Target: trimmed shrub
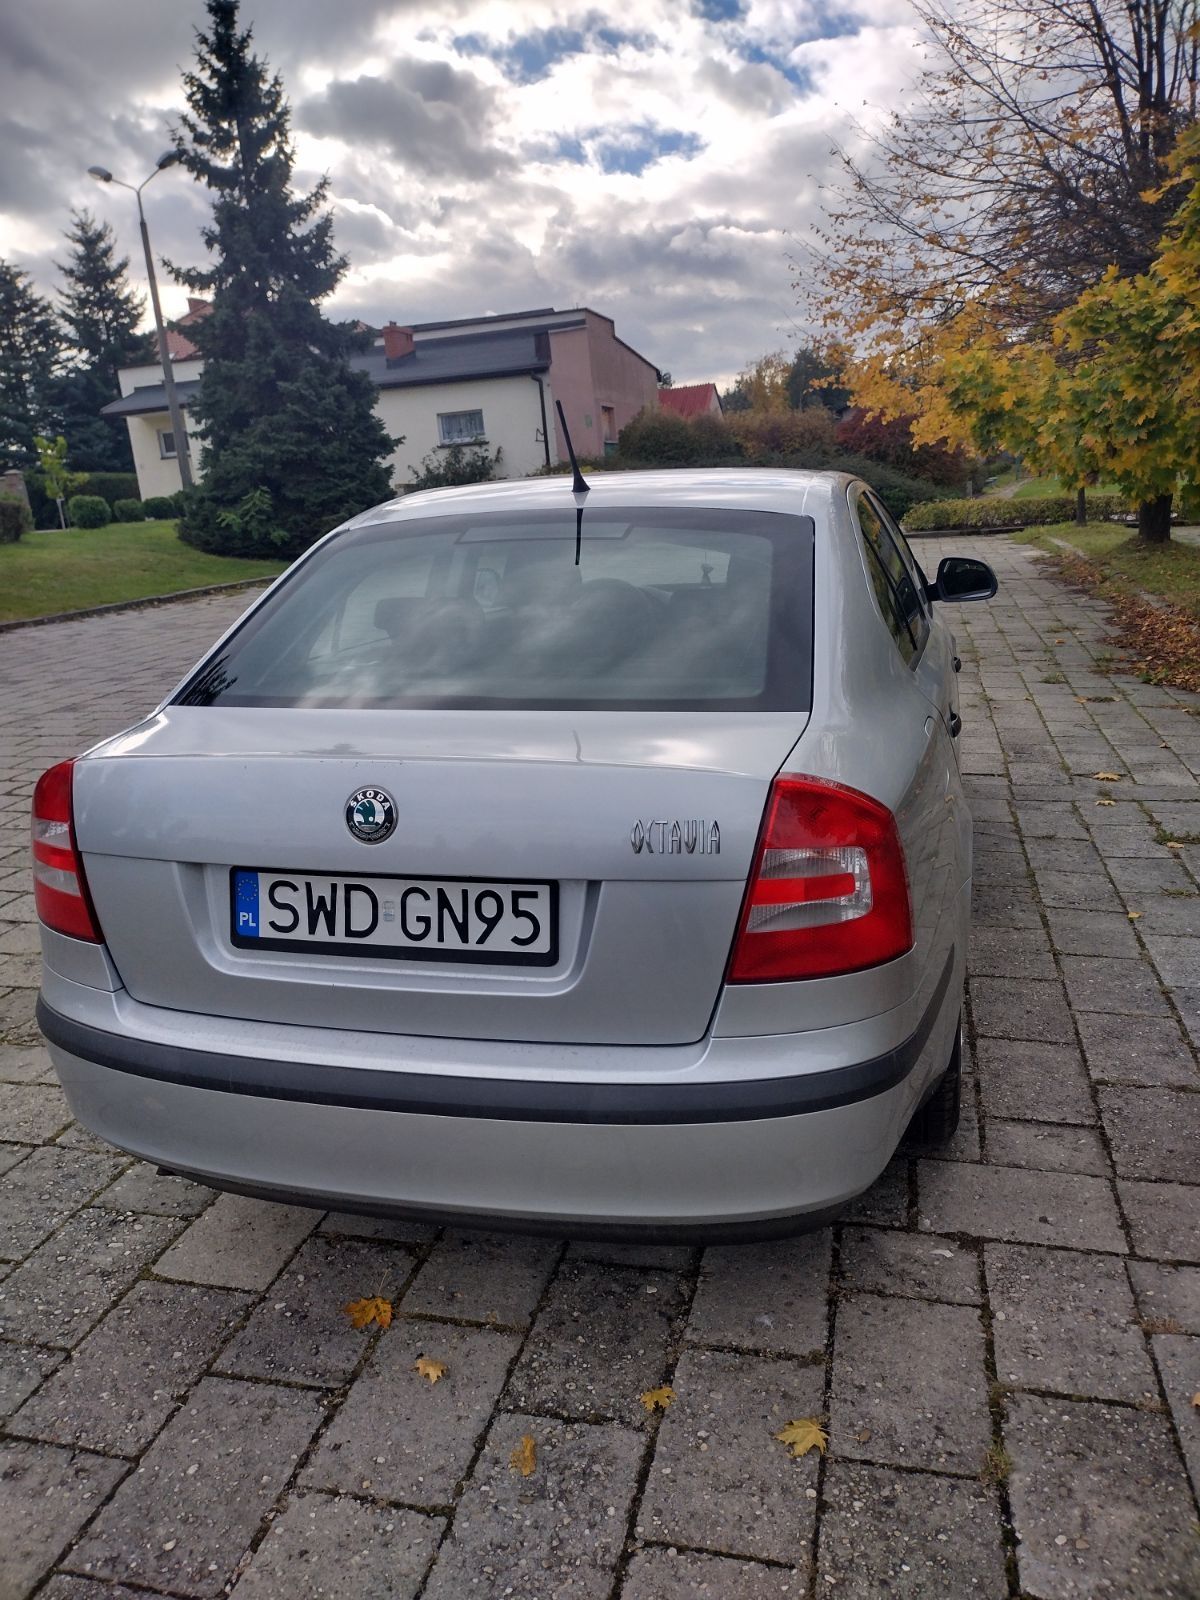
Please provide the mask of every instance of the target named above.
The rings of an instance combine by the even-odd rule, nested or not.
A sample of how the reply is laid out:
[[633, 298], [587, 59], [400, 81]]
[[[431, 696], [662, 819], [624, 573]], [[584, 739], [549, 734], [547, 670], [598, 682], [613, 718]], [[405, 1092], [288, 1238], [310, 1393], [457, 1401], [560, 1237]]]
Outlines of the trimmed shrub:
[[904, 417], [886, 420], [855, 407], [838, 422], [836, 437], [840, 449], [848, 454], [856, 454], [889, 466], [912, 478], [924, 478], [937, 484], [962, 490], [968, 486], [973, 462], [962, 449], [948, 449], [943, 445], [914, 445], [911, 432], [913, 418]]
[[102, 497], [112, 512], [118, 499], [140, 499], [140, 490], [135, 473], [112, 473], [94, 472], [78, 475], [76, 486], [78, 494]]
[[[993, 496], [968, 499], [949, 499], [933, 500], [914, 505], [904, 515], [905, 528], [911, 532], [956, 528], [977, 529], [983, 531], [1016, 526], [1023, 527], [1072, 522], [1075, 518], [1075, 499], [1073, 495], [1021, 499]], [[1088, 520], [1100, 520], [1124, 514], [1129, 508], [1122, 496], [1109, 494], [1094, 494], [1090, 492], [1086, 495]]]
[[69, 499], [67, 505], [68, 514], [71, 524], [76, 527], [89, 529], [107, 526], [112, 520], [108, 503], [101, 495], [77, 494]]
[[145, 521], [146, 515], [144, 503], [139, 499], [118, 499], [113, 503], [112, 510], [113, 520], [120, 523]]
[[617, 455], [620, 466], [647, 467], [711, 466], [737, 463], [741, 457], [741, 448], [722, 419], [708, 414], [690, 421], [669, 412], [645, 409], [621, 430]]
[[838, 453], [836, 442], [837, 424], [831, 412], [822, 406], [817, 406], [804, 410], [763, 411], [751, 410], [733, 413], [727, 424], [730, 433], [740, 444], [747, 458], [755, 462], [788, 460], [816, 467], [832, 464]]
[[462, 486], [492, 480], [503, 456], [499, 446], [493, 455], [483, 446], [468, 447], [462, 444], [455, 444], [445, 449], [432, 451], [424, 457], [418, 470], [414, 473], [410, 488], [415, 491], [444, 487]]
[[33, 518], [29, 507], [24, 499], [14, 495], [0, 494], [0, 544], [16, 542], [23, 534], [33, 530]]
[[143, 515], [150, 519], [172, 519], [179, 515], [179, 511], [176, 502], [175, 496], [151, 496], [141, 502]]

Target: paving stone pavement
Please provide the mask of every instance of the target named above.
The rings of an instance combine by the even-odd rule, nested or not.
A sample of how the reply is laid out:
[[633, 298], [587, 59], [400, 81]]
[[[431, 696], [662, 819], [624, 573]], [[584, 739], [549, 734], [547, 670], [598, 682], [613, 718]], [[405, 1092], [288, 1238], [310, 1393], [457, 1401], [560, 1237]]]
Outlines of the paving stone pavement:
[[[32, 1021], [37, 946], [26, 861], [27, 800], [36, 773], [149, 710], [247, 600], [232, 596], [0, 634], [0, 1600], [130, 1600], [145, 1596], [529, 1600], [754, 1600], [841, 1595], [856, 1600], [1196, 1600], [1200, 1593], [1200, 1409], [1200, 974], [1200, 699], [1114, 674], [1104, 607], [1043, 577], [1029, 551], [996, 538], [978, 546], [1002, 578], [997, 601], [952, 612], [963, 659], [963, 751], [976, 825], [976, 912], [967, 1013], [969, 1064], [963, 1131], [945, 1151], [904, 1150], [839, 1225], [791, 1242], [710, 1250], [479, 1237], [218, 1196], [119, 1155], [73, 1124]], [[829, 1454], [793, 1462], [772, 1436], [786, 1420], [813, 1414], [829, 1422]], [[390, 1330], [350, 1330], [339, 1305], [386, 1284], [398, 1311]], [[666, 1383], [677, 1393], [666, 1414], [647, 1414], [638, 1395]], [[509, 1463], [525, 1434], [536, 1442], [537, 1468], [524, 1478]], [[436, 1387], [412, 1370], [420, 1354], [449, 1364]], [[918, 546], [929, 567], [952, 546], [932, 539]]]

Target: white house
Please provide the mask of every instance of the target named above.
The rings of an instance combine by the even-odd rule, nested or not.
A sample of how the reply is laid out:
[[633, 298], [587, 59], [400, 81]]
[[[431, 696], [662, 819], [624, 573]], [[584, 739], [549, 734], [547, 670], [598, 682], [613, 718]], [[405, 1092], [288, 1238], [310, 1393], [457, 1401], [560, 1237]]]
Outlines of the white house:
[[[393, 480], [398, 488], [411, 481], [427, 457], [458, 444], [479, 445], [501, 454], [496, 470], [500, 477], [521, 477], [567, 458], [554, 401], [561, 398], [578, 455], [592, 458], [615, 446], [620, 428], [644, 407], [658, 404], [658, 372], [654, 365], [616, 337], [613, 321], [585, 307], [563, 312], [544, 308], [510, 315], [402, 327], [390, 323], [377, 334], [371, 347], [350, 360], [378, 385], [377, 411], [389, 434], [403, 440], [390, 459]], [[172, 493], [180, 487], [176, 449], [158, 365], [124, 368], [119, 375], [121, 397], [104, 408], [104, 414], [126, 418], [142, 497]], [[184, 333], [172, 329], [168, 339], [179, 398], [184, 411], [197, 389], [203, 361]], [[177, 325], [180, 331], [208, 314], [207, 302], [190, 299], [188, 315]], [[193, 465], [199, 469], [199, 443], [189, 427]]]

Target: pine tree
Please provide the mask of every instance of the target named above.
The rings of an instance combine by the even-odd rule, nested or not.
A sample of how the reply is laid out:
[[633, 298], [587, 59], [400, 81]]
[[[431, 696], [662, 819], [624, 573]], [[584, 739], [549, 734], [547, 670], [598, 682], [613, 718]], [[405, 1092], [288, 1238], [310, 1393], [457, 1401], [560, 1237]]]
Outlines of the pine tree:
[[71, 467], [87, 471], [132, 471], [133, 459], [125, 421], [100, 416], [101, 409], [119, 395], [118, 369], [155, 360], [153, 338], [137, 332], [145, 302], [127, 283], [128, 257], [114, 259], [114, 236], [108, 223], [100, 224], [86, 211], [72, 213], [72, 225], [66, 236], [73, 248], [69, 261], [57, 264], [65, 279], [59, 312], [71, 349], [70, 364], [53, 387], [63, 431], [69, 442]]
[[189, 288], [212, 297], [212, 313], [188, 331], [205, 359], [200, 389], [190, 411], [202, 434], [202, 478], [181, 521], [182, 537], [201, 548], [245, 555], [296, 554], [343, 518], [390, 495], [390, 477], [382, 462], [394, 445], [374, 411], [375, 385], [347, 361], [365, 336], [325, 320], [317, 305], [335, 289], [348, 265], [334, 250], [325, 179], [305, 198], [293, 194], [290, 111], [280, 79], [251, 51], [252, 31], [238, 28], [238, 0], [208, 0], [210, 32], [197, 32], [197, 68], [183, 77], [188, 109], [175, 135], [182, 162], [215, 193], [212, 221], [202, 234], [214, 263], [207, 269], [171, 269]]
[[59, 431], [50, 393], [61, 341], [51, 305], [32, 290], [29, 274], [0, 259], [0, 470], [34, 468], [37, 464], [35, 435]]

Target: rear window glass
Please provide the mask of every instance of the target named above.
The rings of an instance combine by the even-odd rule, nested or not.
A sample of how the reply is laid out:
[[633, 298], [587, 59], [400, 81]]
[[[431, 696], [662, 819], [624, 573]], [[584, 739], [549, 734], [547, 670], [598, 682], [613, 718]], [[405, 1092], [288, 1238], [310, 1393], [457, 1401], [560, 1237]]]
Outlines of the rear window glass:
[[574, 510], [413, 520], [364, 527], [339, 536], [303, 563], [191, 679], [178, 696], [180, 703], [329, 708], [643, 708], [805, 709], [810, 704], [812, 528], [810, 519], [763, 512], [585, 509], [579, 531]]

